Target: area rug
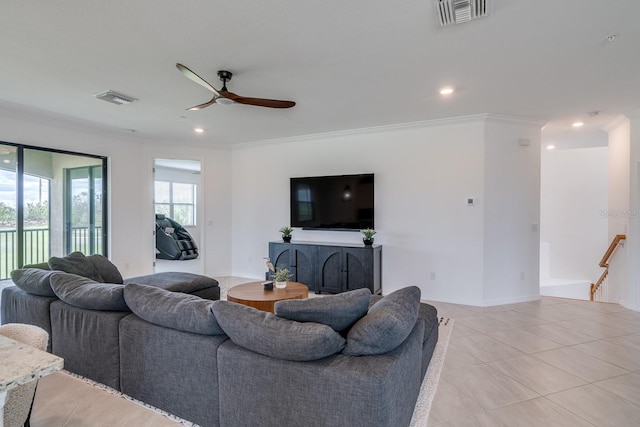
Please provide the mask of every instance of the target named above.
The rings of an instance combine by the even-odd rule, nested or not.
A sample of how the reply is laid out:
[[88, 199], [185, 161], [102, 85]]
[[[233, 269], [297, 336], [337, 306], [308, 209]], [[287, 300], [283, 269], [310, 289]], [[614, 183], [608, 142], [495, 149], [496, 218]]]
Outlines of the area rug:
[[430, 409], [434, 398], [445, 358], [449, 342], [453, 328], [454, 320], [447, 318], [439, 318], [438, 340], [433, 355], [421, 386], [420, 393], [416, 404], [411, 422], [410, 427], [425, 427], [427, 426]]

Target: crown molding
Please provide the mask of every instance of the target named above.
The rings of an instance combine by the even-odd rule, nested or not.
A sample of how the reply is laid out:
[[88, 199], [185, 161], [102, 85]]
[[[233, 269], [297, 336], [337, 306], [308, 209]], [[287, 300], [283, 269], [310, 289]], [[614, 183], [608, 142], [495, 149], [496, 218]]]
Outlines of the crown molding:
[[494, 122], [513, 123], [539, 126], [542, 127], [546, 122], [513, 116], [490, 114], [478, 114], [413, 122], [369, 127], [304, 135], [234, 144], [231, 150], [239, 150], [268, 145], [276, 145], [292, 143], [297, 143], [322, 139], [360, 136], [373, 133], [392, 132], [420, 129], [431, 127], [464, 124], [484, 123], [488, 121]]
[[606, 132], [609, 132], [613, 130], [626, 122], [630, 122], [628, 116], [624, 115], [620, 115], [604, 125], [601, 129], [602, 130]]

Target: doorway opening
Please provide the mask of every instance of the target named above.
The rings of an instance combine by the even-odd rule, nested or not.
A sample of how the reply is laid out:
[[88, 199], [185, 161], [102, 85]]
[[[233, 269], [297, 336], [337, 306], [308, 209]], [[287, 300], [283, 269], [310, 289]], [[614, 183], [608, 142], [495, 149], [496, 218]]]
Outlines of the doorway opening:
[[154, 213], [161, 228], [156, 227], [155, 241], [154, 272], [177, 271], [204, 274], [203, 213], [201, 171], [201, 162], [197, 160], [167, 159], [156, 158], [154, 162]]

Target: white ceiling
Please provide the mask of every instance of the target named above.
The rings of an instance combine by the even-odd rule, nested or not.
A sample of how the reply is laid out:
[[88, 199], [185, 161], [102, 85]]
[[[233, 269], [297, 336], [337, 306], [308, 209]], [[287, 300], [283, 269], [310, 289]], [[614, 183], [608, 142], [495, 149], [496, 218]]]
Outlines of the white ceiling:
[[[120, 130], [144, 139], [216, 146], [309, 134], [486, 113], [516, 116], [551, 122], [544, 131], [552, 135], [594, 131], [621, 114], [640, 110], [640, 24], [640, 0], [492, 0], [489, 17], [456, 26], [439, 27], [434, 0], [406, 0], [399, 2], [376, 0], [270, 1], [170, 0], [24, 0], [2, 2], [0, 9], [0, 107], [35, 112], [89, 125]], [[240, 95], [297, 101], [295, 108], [282, 110], [240, 105], [214, 105], [198, 112], [184, 109], [208, 101], [212, 93], [184, 77], [175, 67], [176, 61], [185, 64], [216, 87], [221, 87], [215, 71], [226, 68], [235, 74], [227, 89]], [[95, 94], [111, 89], [140, 100], [120, 107], [94, 98]], [[437, 91], [446, 84], [456, 87], [454, 95], [444, 99]], [[569, 125], [578, 118], [587, 124], [580, 130], [572, 130]], [[618, 34], [613, 43], [605, 40], [608, 34]], [[194, 127], [205, 128], [205, 134], [195, 135]], [[602, 113], [590, 119], [586, 113], [597, 110]]]

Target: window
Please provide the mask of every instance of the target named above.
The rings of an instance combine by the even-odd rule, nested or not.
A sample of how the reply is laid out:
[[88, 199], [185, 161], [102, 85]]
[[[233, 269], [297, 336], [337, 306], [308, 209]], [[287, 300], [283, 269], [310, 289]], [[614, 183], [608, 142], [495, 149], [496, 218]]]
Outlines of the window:
[[196, 204], [196, 185], [194, 184], [164, 181], [155, 181], [155, 214], [163, 214], [184, 226], [196, 226], [195, 218]]

